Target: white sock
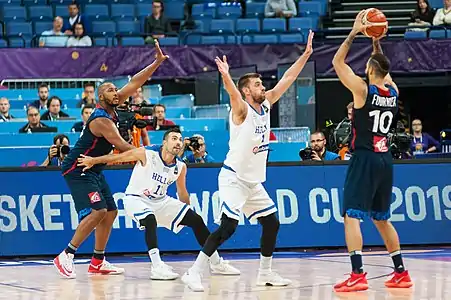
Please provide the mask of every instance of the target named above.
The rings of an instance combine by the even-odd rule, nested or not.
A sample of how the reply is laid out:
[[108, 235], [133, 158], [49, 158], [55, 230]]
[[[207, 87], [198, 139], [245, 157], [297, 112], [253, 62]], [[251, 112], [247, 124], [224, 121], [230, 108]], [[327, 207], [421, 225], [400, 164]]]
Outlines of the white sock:
[[159, 252], [159, 250], [158, 248], [154, 248], [148, 251], [148, 253], [150, 258], [153, 265], [153, 266], [157, 266], [162, 263]]
[[218, 265], [220, 262], [220, 257], [217, 251], [215, 251], [210, 258], [210, 260], [211, 264], [216, 265]]
[[270, 257], [265, 257], [262, 255], [260, 255], [260, 265], [259, 272], [262, 273], [266, 274], [271, 272], [272, 260], [272, 256]]
[[196, 260], [190, 270], [194, 272], [196, 272], [202, 274], [209, 260], [209, 258], [205, 253], [201, 251], [198, 256]]

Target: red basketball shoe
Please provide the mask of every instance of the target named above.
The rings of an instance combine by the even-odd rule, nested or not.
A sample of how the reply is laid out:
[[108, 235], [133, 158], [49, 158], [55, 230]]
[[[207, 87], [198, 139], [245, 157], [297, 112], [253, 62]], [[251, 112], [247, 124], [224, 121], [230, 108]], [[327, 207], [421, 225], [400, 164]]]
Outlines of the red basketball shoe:
[[334, 291], [337, 292], [350, 292], [363, 291], [368, 289], [368, 283], [366, 277], [367, 273], [357, 274], [352, 272], [347, 280], [344, 281], [335, 285], [334, 287]]
[[407, 270], [401, 273], [395, 273], [397, 272], [392, 273], [390, 278], [385, 282], [385, 286], [389, 288], [409, 288], [413, 286], [413, 283], [409, 274]]

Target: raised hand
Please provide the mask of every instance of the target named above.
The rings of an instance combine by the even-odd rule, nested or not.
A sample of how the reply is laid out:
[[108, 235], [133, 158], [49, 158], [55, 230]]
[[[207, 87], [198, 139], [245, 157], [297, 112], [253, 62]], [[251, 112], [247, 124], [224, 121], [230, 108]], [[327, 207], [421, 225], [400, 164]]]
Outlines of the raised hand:
[[313, 41], [314, 33], [311, 29], [309, 32], [307, 44], [303, 55], [308, 56], [310, 56], [313, 52]]
[[365, 29], [371, 26], [371, 25], [363, 23], [363, 17], [366, 12], [366, 10], [363, 10], [359, 12], [354, 22], [353, 28], [352, 30], [357, 33], [357, 32], [361, 32]]
[[227, 59], [225, 55], [223, 55], [223, 60], [222, 60], [218, 57], [215, 58], [215, 61], [218, 67], [218, 71], [223, 75], [225, 75], [229, 73], [229, 66], [227, 62]]
[[78, 162], [77, 166], [81, 167], [85, 167], [83, 168], [83, 172], [84, 172], [89, 169], [93, 166], [95, 165], [94, 160], [92, 157], [83, 155], [84, 154], [80, 154], [80, 157], [78, 158]]
[[169, 58], [169, 56], [164, 54], [163, 53], [159, 45], [159, 44], [158, 40], [155, 40], [155, 44], [156, 52], [155, 59], [158, 61], [162, 62], [167, 59]]

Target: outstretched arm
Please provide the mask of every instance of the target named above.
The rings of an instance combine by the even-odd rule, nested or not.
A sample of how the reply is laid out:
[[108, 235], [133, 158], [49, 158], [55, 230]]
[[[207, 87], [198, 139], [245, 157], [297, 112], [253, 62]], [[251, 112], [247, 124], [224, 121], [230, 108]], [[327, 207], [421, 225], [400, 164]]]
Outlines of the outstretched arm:
[[146, 163], [145, 147], [135, 148], [131, 150], [118, 154], [111, 154], [97, 157], [93, 157], [82, 155], [78, 158], [78, 167], [84, 167], [83, 171], [88, 169], [97, 164], [102, 164], [115, 163], [135, 161], [140, 161], [144, 166]]
[[159, 46], [158, 41], [155, 41], [156, 54], [154, 62], [136, 74], [132, 77], [131, 81], [118, 91], [119, 101], [121, 105], [131, 96], [132, 96], [135, 91], [146, 83], [146, 82], [153, 74], [165, 59], [169, 58], [166, 54], [165, 56]]
[[[373, 55], [377, 53], [383, 54], [383, 51], [381, 46], [380, 41], [381, 38], [375, 39], [377, 38], [373, 38]], [[393, 86], [398, 94], [399, 96], [399, 90], [396, 84], [393, 80], [390, 74], [387, 74], [385, 78], [385, 83], [389, 84], [389, 85]]]
[[276, 85], [274, 88], [266, 92], [266, 99], [272, 104], [276, 103], [280, 98], [293, 83], [297, 78], [307, 62], [309, 58], [313, 52], [312, 43], [314, 35], [313, 31], [310, 30], [306, 47], [304, 52], [288, 70], [284, 74], [280, 81]]
[[366, 27], [362, 23], [362, 18], [365, 11], [363, 9], [357, 16], [352, 30], [346, 39], [342, 44], [335, 55], [332, 62], [337, 75], [345, 87], [349, 89], [353, 93], [354, 99], [354, 107], [358, 108], [363, 107], [365, 100], [365, 96], [367, 89], [366, 85], [363, 79], [356, 75], [350, 67], [345, 61], [347, 55], [349, 51], [353, 41], [357, 34], [362, 31]]

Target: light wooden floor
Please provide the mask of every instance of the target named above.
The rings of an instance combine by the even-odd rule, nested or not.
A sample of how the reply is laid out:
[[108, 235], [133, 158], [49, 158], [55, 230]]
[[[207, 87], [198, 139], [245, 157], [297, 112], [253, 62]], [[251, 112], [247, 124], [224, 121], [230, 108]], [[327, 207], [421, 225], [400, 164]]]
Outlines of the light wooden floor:
[[[392, 271], [390, 258], [384, 255], [365, 256], [364, 261], [370, 284], [370, 290], [366, 292], [336, 295], [332, 290], [332, 286], [335, 282], [344, 278], [344, 274], [349, 272], [349, 258], [341, 255], [319, 255], [296, 258], [274, 258], [274, 269], [284, 276], [293, 280], [293, 285], [284, 288], [256, 287], [255, 283], [258, 264], [258, 259], [249, 259], [233, 260], [229, 262], [241, 270], [242, 275], [238, 277], [210, 276], [207, 272], [202, 279], [207, 290], [203, 293], [195, 293], [187, 289], [179, 279], [174, 281], [150, 281], [149, 276], [150, 265], [142, 259], [138, 262], [117, 263], [126, 269], [126, 274], [118, 276], [88, 276], [86, 259], [77, 265], [77, 280], [61, 279], [51, 265], [31, 265], [26, 263], [18, 266], [0, 266], [0, 299], [11, 300], [19, 299], [28, 300], [40, 299], [53, 300], [85, 300], [116, 299], [127, 300], [160, 299], [170, 300], [176, 299], [241, 300], [268, 300], [309, 299], [322, 300], [345, 299], [368, 300], [426, 300], [451, 299], [451, 256], [442, 255], [443, 258], [429, 259], [429, 256], [410, 258], [406, 254], [405, 262], [415, 282], [414, 288], [407, 290], [387, 290], [383, 285], [385, 276]], [[171, 261], [167, 261], [181, 274], [191, 265], [193, 261]]]

